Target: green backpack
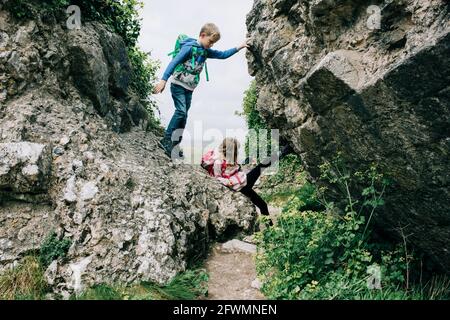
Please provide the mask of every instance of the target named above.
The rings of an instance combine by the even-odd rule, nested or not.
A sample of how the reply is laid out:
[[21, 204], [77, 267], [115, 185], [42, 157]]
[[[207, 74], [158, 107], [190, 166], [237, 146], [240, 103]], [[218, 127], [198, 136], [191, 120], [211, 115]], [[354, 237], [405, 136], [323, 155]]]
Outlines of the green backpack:
[[[177, 56], [181, 49], [181, 43], [190, 37], [184, 34], [180, 34], [177, 38], [174, 49], [175, 50], [168, 54], [168, 56], [172, 56], [173, 59]], [[195, 62], [197, 58], [198, 57], [203, 55], [206, 57], [207, 55], [207, 51], [203, 49], [201, 53], [196, 46], [192, 46], [192, 67], [194, 70], [195, 66]], [[191, 73], [190, 71], [186, 69], [183, 63], [180, 64], [175, 67], [175, 72], [186, 72]], [[209, 81], [209, 76], [206, 62], [205, 60], [204, 66], [205, 64], [205, 68], [206, 80]], [[200, 75], [196, 75], [197, 79], [197, 83], [198, 82]]]

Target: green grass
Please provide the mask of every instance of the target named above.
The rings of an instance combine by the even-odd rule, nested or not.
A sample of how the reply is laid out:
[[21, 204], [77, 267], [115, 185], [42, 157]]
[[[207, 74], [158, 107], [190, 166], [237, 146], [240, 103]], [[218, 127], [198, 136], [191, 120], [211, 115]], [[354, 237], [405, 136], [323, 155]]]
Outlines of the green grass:
[[[166, 285], [159, 285], [154, 283], [144, 282], [130, 286], [126, 286], [102, 284], [95, 285], [88, 289], [78, 296], [72, 295], [70, 300], [194, 300], [207, 295], [207, 287], [208, 275], [204, 269], [198, 269], [187, 271], [179, 274], [175, 277]], [[44, 271], [38, 256], [26, 256], [15, 269], [4, 272], [0, 277], [0, 300], [43, 300], [49, 289], [44, 277]]]
[[0, 275], [0, 300], [38, 300], [43, 298], [47, 288], [47, 284], [44, 277], [44, 271], [39, 261], [39, 258], [35, 256], [26, 256], [16, 268], [7, 271]]
[[128, 287], [102, 284], [91, 287], [80, 295], [71, 297], [72, 300], [194, 300], [207, 295], [207, 285], [208, 277], [204, 269], [198, 269], [194, 270], [189, 270], [174, 277], [168, 284], [164, 286], [148, 282], [143, 282], [137, 285], [129, 286]]

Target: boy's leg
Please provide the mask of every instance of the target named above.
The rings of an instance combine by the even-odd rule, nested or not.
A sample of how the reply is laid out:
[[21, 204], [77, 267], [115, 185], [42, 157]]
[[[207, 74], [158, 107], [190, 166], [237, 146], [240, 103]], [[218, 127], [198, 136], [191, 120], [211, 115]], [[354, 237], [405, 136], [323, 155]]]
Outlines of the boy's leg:
[[164, 145], [169, 152], [172, 148], [172, 135], [175, 130], [179, 129], [184, 127], [186, 123], [187, 114], [185, 89], [182, 87], [177, 85], [171, 84], [171, 92], [175, 107], [175, 111], [173, 115], [165, 132], [164, 141]]
[[[186, 109], [184, 120], [180, 123], [180, 127], [177, 129], [182, 129], [184, 130], [187, 124], [188, 114], [188, 112], [191, 106], [192, 96], [192, 94], [193, 92], [189, 90], [182, 88], [184, 89], [185, 103], [185, 111]], [[175, 141], [173, 143], [174, 146], [178, 145], [182, 140], [182, 136], [183, 132], [180, 132], [179, 138]]]

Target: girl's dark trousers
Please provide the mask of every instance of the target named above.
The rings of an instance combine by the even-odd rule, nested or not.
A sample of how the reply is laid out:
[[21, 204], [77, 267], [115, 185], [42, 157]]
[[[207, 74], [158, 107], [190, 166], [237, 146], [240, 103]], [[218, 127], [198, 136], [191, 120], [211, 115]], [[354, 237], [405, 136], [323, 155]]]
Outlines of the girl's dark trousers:
[[253, 187], [256, 182], [261, 174], [261, 164], [257, 166], [249, 172], [247, 174], [247, 182], [246, 186], [241, 189], [240, 192], [246, 196], [249, 197], [253, 204], [255, 204], [260, 210], [262, 215], [269, 215], [269, 212], [267, 204], [253, 189]]

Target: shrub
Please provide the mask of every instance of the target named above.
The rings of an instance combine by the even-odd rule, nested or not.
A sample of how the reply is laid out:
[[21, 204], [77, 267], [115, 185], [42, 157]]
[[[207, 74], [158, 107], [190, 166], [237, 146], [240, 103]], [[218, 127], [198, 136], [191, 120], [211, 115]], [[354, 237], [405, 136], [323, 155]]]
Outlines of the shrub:
[[60, 258], [64, 258], [66, 255], [71, 245], [71, 240], [65, 238], [61, 239], [57, 237], [56, 233], [53, 232], [46, 238], [42, 244], [40, 249], [39, 260], [43, 268], [47, 268], [53, 260]]
[[[413, 251], [409, 253], [406, 242], [398, 244], [379, 243], [372, 240], [370, 222], [375, 210], [384, 204], [382, 199], [389, 181], [379, 173], [374, 165], [366, 171], [350, 174], [339, 160], [322, 165], [322, 178], [327, 180], [330, 184], [338, 184], [346, 204], [344, 210], [338, 210], [334, 202], [327, 202], [327, 189], [316, 190], [307, 183], [287, 204], [279, 217], [276, 226], [265, 229], [257, 235], [258, 249], [256, 260], [258, 274], [263, 283], [262, 290], [269, 299], [404, 299], [441, 298], [445, 296], [443, 288], [448, 288], [446, 280], [440, 280], [431, 292], [435, 292], [434, 297], [429, 293], [424, 293], [423, 285], [410, 283], [411, 266], [416, 262]], [[305, 210], [305, 206], [310, 200], [320, 198], [323, 202], [324, 210]], [[355, 196], [351, 191], [354, 179], [368, 183], [359, 196]], [[375, 284], [379, 278], [381, 288], [370, 288], [370, 284]]]
[[158, 70], [160, 67], [160, 62], [150, 59], [150, 55], [142, 51], [136, 47], [128, 48], [128, 54], [132, 67], [132, 74], [130, 86], [140, 99], [140, 101], [145, 108], [149, 116], [150, 122], [150, 128], [158, 128], [160, 124], [159, 120], [157, 120], [154, 110], [157, 109], [156, 103], [149, 97], [153, 89], [153, 85], [157, 79], [156, 75]]
[[[308, 184], [308, 187], [299, 188], [299, 186], [304, 186], [309, 182], [307, 182], [305, 173], [299, 157], [294, 154], [289, 154], [280, 161], [278, 169], [275, 174], [261, 177], [261, 183], [258, 187], [261, 191], [262, 197], [268, 202], [278, 205], [294, 198], [298, 196], [297, 193], [307, 191], [311, 193], [311, 197], [314, 194], [312, 185]], [[308, 204], [312, 201], [318, 204], [318, 202], [309, 197]]]
[[267, 143], [267, 153], [265, 156], [264, 154], [260, 155], [260, 149], [259, 151], [261, 137], [259, 135], [253, 138], [248, 135], [246, 139], [245, 150], [246, 154], [249, 155], [249, 145], [250, 139], [255, 139], [258, 145], [256, 151], [259, 158], [255, 160], [260, 160], [261, 156], [263, 158], [270, 155], [272, 145], [270, 128], [264, 120], [259, 113], [256, 108], [258, 97], [258, 92], [256, 84], [256, 81], [252, 81], [249, 88], [245, 91], [242, 105], [243, 111], [242, 113], [238, 113], [238, 115], [243, 116], [246, 120], [247, 125], [248, 129], [255, 129], [259, 134], [259, 130], [267, 130], [267, 135], [266, 139]]

